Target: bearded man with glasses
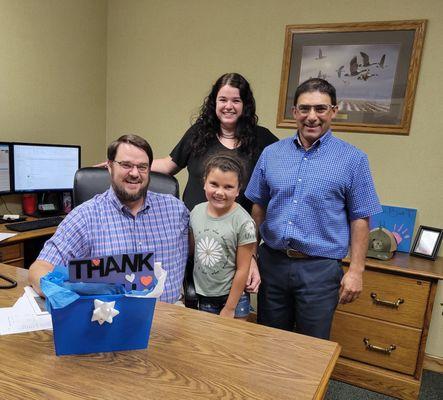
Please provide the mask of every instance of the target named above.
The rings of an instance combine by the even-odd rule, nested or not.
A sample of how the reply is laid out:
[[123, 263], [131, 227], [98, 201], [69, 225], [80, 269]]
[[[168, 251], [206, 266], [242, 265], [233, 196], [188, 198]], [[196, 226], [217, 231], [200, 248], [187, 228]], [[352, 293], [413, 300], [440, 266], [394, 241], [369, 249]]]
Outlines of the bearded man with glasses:
[[[337, 304], [351, 302], [358, 297], [362, 289], [362, 277], [368, 245], [369, 217], [382, 211], [374, 186], [367, 157], [361, 150], [333, 136], [330, 128], [331, 122], [338, 112], [335, 87], [323, 79], [313, 78], [302, 83], [295, 91], [293, 113], [298, 129], [294, 136], [272, 144], [265, 149], [257, 163], [245, 193], [253, 203], [252, 215], [263, 241], [258, 250], [258, 262], [261, 279], [258, 298], [258, 322], [265, 325], [296, 332], [325, 339], [329, 338], [333, 315]], [[349, 270], [344, 275], [341, 266], [341, 259], [347, 255], [349, 243], [351, 259]]]
[[153, 252], [155, 261], [162, 262], [162, 267], [168, 272], [164, 291], [159, 300], [174, 303], [179, 299], [188, 252], [188, 235], [189, 213], [183, 203], [171, 195], [160, 194], [148, 191], [150, 169], [153, 159], [153, 153], [150, 145], [146, 140], [136, 135], [124, 135], [109, 145], [107, 167], [111, 177], [111, 186], [107, 191], [80, 205], [70, 212], [58, 227], [53, 237], [47, 241], [37, 259], [31, 266], [29, 272], [29, 281], [41, 296], [40, 277], [53, 270], [55, 265], [68, 265], [71, 259], [88, 259], [110, 255]]

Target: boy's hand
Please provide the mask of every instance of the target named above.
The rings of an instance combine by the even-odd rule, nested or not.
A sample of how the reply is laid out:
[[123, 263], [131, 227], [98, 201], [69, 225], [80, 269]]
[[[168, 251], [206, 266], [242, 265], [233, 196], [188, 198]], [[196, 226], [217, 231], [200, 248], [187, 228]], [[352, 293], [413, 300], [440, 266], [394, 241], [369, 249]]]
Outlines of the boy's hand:
[[230, 309], [225, 306], [221, 311], [219, 315], [225, 318], [234, 318], [235, 314], [235, 309]]

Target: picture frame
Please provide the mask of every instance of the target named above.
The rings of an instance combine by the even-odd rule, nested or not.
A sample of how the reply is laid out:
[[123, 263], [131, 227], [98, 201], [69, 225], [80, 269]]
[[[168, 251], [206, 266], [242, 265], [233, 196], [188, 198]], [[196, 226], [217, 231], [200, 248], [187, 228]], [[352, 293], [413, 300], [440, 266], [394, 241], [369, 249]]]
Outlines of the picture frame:
[[430, 259], [435, 260], [437, 256], [439, 249], [443, 236], [443, 229], [426, 226], [421, 225], [418, 230], [416, 236], [414, 240], [410, 254], [416, 256]]
[[277, 128], [295, 128], [298, 126], [292, 116], [292, 110], [295, 90], [300, 83], [312, 77], [320, 77], [327, 80], [336, 88], [338, 112], [331, 125], [332, 129], [343, 132], [356, 132], [409, 135], [413, 108], [426, 28], [426, 20], [397, 21], [308, 25], [290, 25], [286, 26], [277, 120]]

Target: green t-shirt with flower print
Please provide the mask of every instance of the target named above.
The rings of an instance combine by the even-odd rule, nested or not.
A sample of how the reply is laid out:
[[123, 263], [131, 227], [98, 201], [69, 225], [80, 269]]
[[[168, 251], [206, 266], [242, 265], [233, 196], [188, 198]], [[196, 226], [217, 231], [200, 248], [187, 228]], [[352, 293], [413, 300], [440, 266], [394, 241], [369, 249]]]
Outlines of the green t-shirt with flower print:
[[195, 243], [194, 254], [194, 280], [196, 292], [201, 295], [210, 297], [221, 296], [229, 294], [236, 269], [236, 253], [239, 246], [256, 242], [255, 223], [251, 217], [239, 204], [231, 211], [225, 215], [217, 218], [209, 216], [207, 212], [207, 202], [195, 206], [191, 213], [190, 222]]

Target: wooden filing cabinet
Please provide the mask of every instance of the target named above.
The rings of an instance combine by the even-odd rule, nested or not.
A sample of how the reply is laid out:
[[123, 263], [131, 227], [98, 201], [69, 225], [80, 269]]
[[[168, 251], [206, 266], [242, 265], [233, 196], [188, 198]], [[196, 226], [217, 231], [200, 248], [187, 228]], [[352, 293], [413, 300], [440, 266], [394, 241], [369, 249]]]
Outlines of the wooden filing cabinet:
[[[358, 300], [346, 305], [340, 305], [335, 314], [330, 339], [337, 342], [342, 346], [341, 356], [333, 373], [333, 378], [371, 390], [402, 399], [418, 399], [426, 341], [437, 283], [439, 279], [443, 279], [443, 258], [433, 261], [411, 257], [406, 254], [399, 253], [391, 260], [383, 262], [371, 259], [367, 259], [363, 290]], [[344, 265], [348, 265], [349, 260], [345, 260]]]
[[0, 224], [0, 233], [15, 233], [15, 235], [5, 240], [0, 242], [0, 263], [7, 264], [23, 268], [28, 268], [37, 257], [45, 242], [48, 239], [53, 235], [57, 227], [50, 227], [28, 231], [18, 233], [7, 229], [5, 225]]
[[21, 243], [7, 244], [0, 244], [0, 263], [11, 265], [18, 267], [24, 268], [24, 246], [22, 241]]

